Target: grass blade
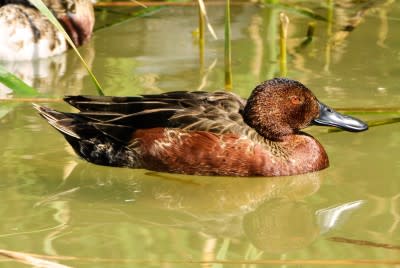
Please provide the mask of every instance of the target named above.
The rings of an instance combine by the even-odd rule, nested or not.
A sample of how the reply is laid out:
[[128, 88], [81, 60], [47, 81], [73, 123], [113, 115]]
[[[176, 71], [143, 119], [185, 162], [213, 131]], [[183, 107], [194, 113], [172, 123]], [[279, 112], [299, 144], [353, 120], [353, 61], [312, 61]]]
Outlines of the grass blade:
[[209, 31], [214, 38], [215, 39], [217, 40], [218, 39], [214, 30], [212, 26], [209, 22], [206, 10], [205, 5], [203, 0], [198, 0], [198, 2], [200, 10], [203, 15], [205, 19], [206, 24]]
[[9, 72], [1, 65], [0, 66], [0, 82], [9, 88], [14, 92], [13, 96], [18, 97], [33, 97], [39, 95], [39, 92], [35, 89], [30, 86], [20, 79], [13, 74]]
[[231, 37], [230, 16], [230, 0], [226, 0], [225, 24], [225, 45], [224, 49], [225, 53], [225, 89], [227, 90], [231, 90], [232, 88], [232, 77], [231, 56]]
[[283, 77], [287, 76], [287, 50], [286, 46], [287, 42], [287, 36], [288, 32], [289, 20], [288, 16], [284, 13], [280, 13], [280, 68], [281, 76]]
[[201, 72], [202, 72], [204, 64], [204, 57], [205, 39], [204, 37], [205, 33], [205, 22], [206, 20], [205, 15], [202, 10], [200, 4], [201, 0], [199, 0], [199, 13], [198, 11], [199, 19], [199, 56], [200, 68]]
[[81, 61], [84, 66], [87, 70], [92, 80], [96, 86], [99, 95], [104, 95], [103, 90], [96, 78], [83, 58], [77, 49], [73, 42], [64, 29], [57, 19], [56, 19], [52, 13], [47, 7], [41, 0], [29, 0], [31, 4], [35, 6], [41, 13], [44, 16], [63, 34], [69, 44], [73, 49]]
[[342, 113], [351, 114], [364, 114], [368, 115], [369, 114], [373, 115], [386, 114], [392, 114], [399, 115], [400, 113], [400, 107], [340, 107], [336, 107], [335, 110]]

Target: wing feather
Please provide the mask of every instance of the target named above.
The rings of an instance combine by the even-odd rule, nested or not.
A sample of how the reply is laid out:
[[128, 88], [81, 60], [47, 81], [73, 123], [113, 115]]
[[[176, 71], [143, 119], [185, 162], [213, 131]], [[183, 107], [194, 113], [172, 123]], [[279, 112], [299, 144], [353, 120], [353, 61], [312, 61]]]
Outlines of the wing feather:
[[[243, 121], [241, 114], [247, 101], [236, 95], [230, 92], [217, 92], [213, 93], [203, 92], [195, 92], [177, 91], [167, 93], [129, 97], [89, 96], [69, 96], [65, 97], [65, 101], [79, 110], [80, 110], [79, 116], [85, 118], [92, 123], [92, 125], [102, 132], [120, 141], [127, 141], [135, 129], [152, 128], [156, 127], [179, 128], [189, 131], [208, 131], [220, 134], [225, 133], [231, 133], [241, 135], [247, 135], [251, 132], [255, 132]], [[117, 126], [114, 130], [112, 126]]]

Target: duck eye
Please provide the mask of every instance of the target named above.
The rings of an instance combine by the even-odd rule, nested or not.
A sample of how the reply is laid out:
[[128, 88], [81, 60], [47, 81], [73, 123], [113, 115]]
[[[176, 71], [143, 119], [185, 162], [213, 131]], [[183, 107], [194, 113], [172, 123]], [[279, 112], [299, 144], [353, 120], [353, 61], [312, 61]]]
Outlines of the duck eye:
[[301, 104], [303, 102], [301, 98], [298, 96], [292, 96], [289, 98], [292, 104], [297, 105]]

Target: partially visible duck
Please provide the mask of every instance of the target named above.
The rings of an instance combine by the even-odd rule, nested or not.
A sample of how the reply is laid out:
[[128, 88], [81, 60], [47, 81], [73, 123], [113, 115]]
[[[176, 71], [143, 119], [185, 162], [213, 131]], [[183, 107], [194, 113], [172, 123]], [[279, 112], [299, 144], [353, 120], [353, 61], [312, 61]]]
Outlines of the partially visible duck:
[[[0, 0], [0, 60], [10, 61], [29, 60], [48, 57], [63, 53], [67, 50], [68, 45], [63, 35], [34, 7], [30, 4], [28, 0]], [[90, 39], [94, 24], [94, 14], [92, 4], [90, 0], [43, 0], [45, 4], [53, 13], [60, 22], [73, 41], [76, 46], [82, 45]]]
[[172, 92], [155, 95], [147, 95], [132, 97], [69, 96], [65, 98], [66, 102], [79, 109], [80, 113], [66, 113], [35, 105], [40, 114], [54, 127], [62, 133], [78, 155], [90, 162], [102, 165], [137, 168], [176, 173], [205, 175], [246, 176], [275, 176], [292, 175], [316, 171], [326, 168], [329, 164], [326, 152], [318, 141], [300, 130], [312, 124], [333, 126], [354, 132], [367, 130], [368, 126], [363, 122], [355, 118], [340, 114], [317, 100], [310, 90], [299, 82], [283, 78], [276, 78], [262, 83], [255, 88], [247, 101], [230, 92]]

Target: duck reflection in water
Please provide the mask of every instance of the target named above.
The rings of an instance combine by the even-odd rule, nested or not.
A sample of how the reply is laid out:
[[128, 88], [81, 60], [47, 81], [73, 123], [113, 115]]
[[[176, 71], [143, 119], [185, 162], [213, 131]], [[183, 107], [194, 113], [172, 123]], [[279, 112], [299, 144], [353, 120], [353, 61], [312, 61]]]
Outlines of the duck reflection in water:
[[[84, 87], [85, 79], [88, 75], [87, 71], [82, 64], [77, 56], [71, 53], [63, 53], [65, 54], [58, 55], [48, 58], [43, 58], [30, 61], [0, 61], [0, 64], [5, 67], [5, 69], [19, 78], [29, 85], [36, 89], [42, 94], [49, 96], [64, 95], [67, 88], [72, 94], [79, 94]], [[94, 42], [91, 42], [84, 47], [80, 49], [80, 53], [90, 68], [92, 66], [95, 56]], [[4, 85], [0, 83], [0, 99], [9, 99], [15, 97], [13, 91]]]
[[[55, 193], [42, 201], [41, 205], [62, 200], [70, 204], [70, 220], [67, 224], [72, 226], [76, 224], [91, 229], [107, 225], [116, 228], [122, 223], [130, 223], [133, 228], [140, 226], [146, 228], [176, 229], [189, 230], [193, 239], [205, 239], [228, 238], [246, 245], [249, 243], [266, 252], [281, 253], [306, 247], [321, 235], [336, 227], [337, 221], [328, 221], [329, 216], [335, 213], [320, 213], [304, 200], [317, 193], [321, 185], [321, 176], [325, 172], [275, 178], [238, 179], [233, 177], [225, 177], [189, 176], [124, 169], [115, 170], [102, 167], [94, 167], [80, 162], [59, 186], [53, 179], [44, 185], [53, 184], [54, 188], [44, 190]], [[82, 230], [86, 235], [91, 231]], [[336, 218], [340, 218], [340, 214], [336, 213]], [[53, 169], [59, 170], [54, 164]]]

